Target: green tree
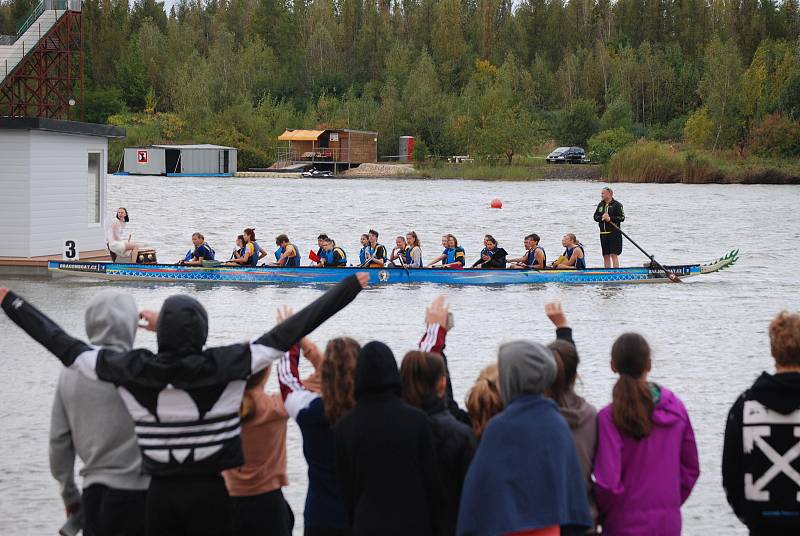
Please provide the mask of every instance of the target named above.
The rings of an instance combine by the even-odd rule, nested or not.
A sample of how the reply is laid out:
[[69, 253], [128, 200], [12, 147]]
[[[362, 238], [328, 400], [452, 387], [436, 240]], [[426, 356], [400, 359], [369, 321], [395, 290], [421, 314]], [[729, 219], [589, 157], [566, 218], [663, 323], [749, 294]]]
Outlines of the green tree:
[[615, 129], [606, 130], [599, 132], [588, 139], [588, 154], [591, 161], [599, 163], [606, 163], [618, 152], [635, 141], [633, 135], [627, 130], [623, 128], [613, 128]]
[[633, 113], [628, 102], [622, 99], [616, 99], [607, 107], [600, 120], [599, 127], [601, 131], [603, 131], [620, 128], [626, 131], [631, 132], [633, 125]]
[[716, 130], [714, 122], [706, 108], [702, 107], [689, 116], [684, 127], [684, 136], [687, 142], [696, 147], [708, 148], [714, 144], [716, 137]]
[[743, 125], [740, 113], [740, 99], [742, 68], [741, 61], [737, 46], [733, 40], [723, 41], [718, 37], [714, 37], [707, 47], [704, 58], [705, 67], [703, 76], [700, 82], [699, 91], [705, 108], [714, 126], [714, 138], [712, 149], [729, 146], [738, 138]]
[[559, 144], [566, 145], [584, 146], [587, 140], [598, 131], [599, 123], [596, 112], [596, 104], [592, 101], [585, 99], [578, 99], [561, 111], [556, 128], [556, 138]]

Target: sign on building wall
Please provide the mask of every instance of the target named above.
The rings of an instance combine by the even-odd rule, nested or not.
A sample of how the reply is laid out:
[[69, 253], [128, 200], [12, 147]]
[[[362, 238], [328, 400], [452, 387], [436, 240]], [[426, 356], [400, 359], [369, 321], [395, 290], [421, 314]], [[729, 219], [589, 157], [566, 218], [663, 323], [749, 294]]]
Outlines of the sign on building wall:
[[330, 141], [333, 142], [338, 142], [339, 140], [339, 134], [337, 133], [330, 133]]
[[137, 152], [137, 162], [140, 164], [146, 164], [149, 162], [148, 155], [148, 151], [144, 150], [140, 150], [138, 151]]

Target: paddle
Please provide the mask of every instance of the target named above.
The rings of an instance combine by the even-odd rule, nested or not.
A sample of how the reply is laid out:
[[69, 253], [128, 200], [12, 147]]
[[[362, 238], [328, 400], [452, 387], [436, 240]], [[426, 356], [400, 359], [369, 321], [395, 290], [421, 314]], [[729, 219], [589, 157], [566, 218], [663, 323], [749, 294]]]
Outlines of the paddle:
[[607, 223], [616, 229], [637, 248], [646, 256], [660, 269], [664, 271], [670, 281], [674, 283], [682, 283], [682, 280], [675, 274], [667, 269], [657, 261], [655, 260], [654, 256], [648, 253], [641, 247], [629, 236], [623, 231], [617, 225], [611, 221], [607, 221]]

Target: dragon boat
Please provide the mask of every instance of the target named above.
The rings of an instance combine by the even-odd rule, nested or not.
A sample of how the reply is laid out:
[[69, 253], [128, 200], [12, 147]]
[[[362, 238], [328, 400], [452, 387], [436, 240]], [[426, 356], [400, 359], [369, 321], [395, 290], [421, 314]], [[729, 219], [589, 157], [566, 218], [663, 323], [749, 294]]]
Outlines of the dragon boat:
[[[259, 266], [255, 267], [229, 266], [185, 266], [169, 264], [137, 264], [67, 261], [50, 261], [47, 268], [54, 274], [118, 281], [149, 282], [188, 282], [248, 284], [333, 284], [352, 274], [365, 271], [372, 274], [371, 281], [375, 284], [414, 283], [428, 283], [450, 285], [495, 285], [556, 283], [575, 284], [665, 283], [670, 281], [666, 273], [652, 264], [640, 267], [608, 268], [591, 268], [583, 270], [528, 270], [524, 269], [506, 270], [426, 268], [422, 269], [341, 267], [336, 268]], [[683, 279], [713, 273], [733, 265], [738, 260], [738, 249], [716, 260], [705, 264], [668, 265], [663, 268]]]

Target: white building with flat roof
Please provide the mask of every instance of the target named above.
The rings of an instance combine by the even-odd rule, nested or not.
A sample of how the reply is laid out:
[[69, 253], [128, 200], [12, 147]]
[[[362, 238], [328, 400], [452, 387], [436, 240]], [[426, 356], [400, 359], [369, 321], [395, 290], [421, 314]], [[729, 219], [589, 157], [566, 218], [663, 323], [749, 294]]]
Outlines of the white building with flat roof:
[[104, 125], [40, 118], [0, 117], [0, 262], [4, 257], [25, 258], [51, 256], [71, 258], [96, 256], [106, 251], [106, 219], [110, 213], [106, 205], [107, 179], [108, 139], [125, 137], [125, 129]]

